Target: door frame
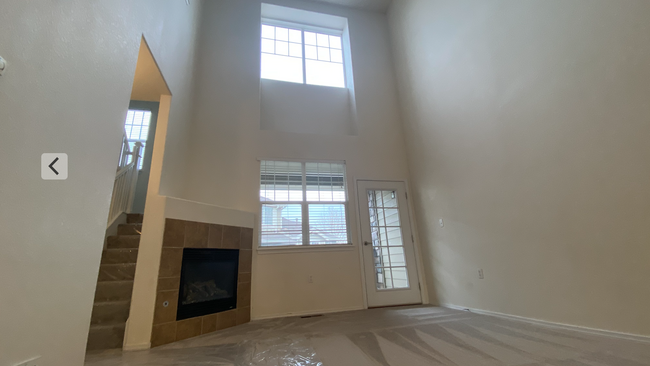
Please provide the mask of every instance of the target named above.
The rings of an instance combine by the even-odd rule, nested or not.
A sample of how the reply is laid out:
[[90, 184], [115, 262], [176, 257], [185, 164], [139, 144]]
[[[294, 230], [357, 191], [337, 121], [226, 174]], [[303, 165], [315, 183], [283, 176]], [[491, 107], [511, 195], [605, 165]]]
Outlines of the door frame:
[[[416, 271], [420, 288], [421, 304], [429, 304], [428, 288], [426, 282], [423, 270], [424, 266], [422, 260], [419, 236], [417, 229], [417, 225], [415, 221], [414, 209], [410, 197], [410, 186], [408, 180], [388, 179], [374, 179], [354, 178], [354, 192], [356, 199], [356, 204], [357, 212], [356, 216], [357, 226], [357, 235], [360, 267], [362, 283], [363, 299], [363, 308], [368, 310], [368, 281], [365, 269], [363, 237], [361, 221], [361, 212], [360, 197], [357, 197], [358, 187], [359, 182], [403, 183], [405, 186], [407, 206], [406, 214], [408, 215], [410, 226], [414, 239], [413, 243], [415, 256]], [[364, 205], [363, 209], [367, 209]]]

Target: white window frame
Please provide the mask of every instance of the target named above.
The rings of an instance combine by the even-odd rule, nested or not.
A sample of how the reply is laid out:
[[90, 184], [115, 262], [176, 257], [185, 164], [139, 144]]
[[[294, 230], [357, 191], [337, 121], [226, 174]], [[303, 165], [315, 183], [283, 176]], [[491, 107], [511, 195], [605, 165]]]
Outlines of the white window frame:
[[[316, 251], [318, 248], [327, 250], [336, 249], [353, 249], [353, 244], [351, 240], [349, 204], [348, 182], [347, 177], [347, 165], [345, 161], [311, 160], [281, 159], [259, 159], [259, 161], [297, 162], [302, 164], [302, 191], [303, 197], [302, 201], [260, 201], [260, 195], [259, 182], [258, 185], [259, 215], [258, 221], [258, 251], [273, 251], [277, 250], [286, 251], [307, 249]], [[262, 211], [265, 204], [290, 205], [295, 205], [300, 204], [302, 213], [302, 245], [292, 245], [262, 246]], [[310, 244], [309, 227], [309, 204], [323, 204], [344, 205], [347, 243], [343, 244]], [[323, 163], [342, 164], [344, 168], [345, 201], [307, 201], [306, 172], [306, 163]], [[261, 175], [261, 165], [260, 167], [258, 176]]]
[[[148, 139], [152, 121], [153, 115], [152, 111], [147, 109], [135, 108], [129, 108], [127, 113], [132, 111], [135, 112], [146, 112], [150, 113], [150, 117], [149, 122], [147, 126], [148, 130], [147, 135], [144, 139], [141, 138], [137, 139], [133, 139], [129, 137], [131, 136], [126, 136], [127, 142], [131, 145], [133, 143], [140, 142], [142, 145], [140, 152], [140, 156], [139, 165], [136, 170], [141, 171], [144, 167], [144, 159], [145, 151]], [[125, 136], [126, 134], [126, 127], [127, 121], [125, 121], [124, 126], [124, 130]], [[129, 150], [131, 148], [129, 145]]]
[[[341, 48], [342, 58], [344, 87], [341, 89], [349, 89], [346, 69], [348, 68], [346, 57], [346, 43], [344, 35], [344, 30], [339, 30], [315, 26], [299, 23], [278, 20], [261, 17], [260, 34], [262, 25], [267, 25], [277, 27], [281, 27], [301, 31], [302, 43], [302, 72], [303, 80], [302, 85], [308, 85], [316, 87], [331, 87], [315, 84], [307, 84], [307, 78], [305, 44], [305, 32], [311, 32], [340, 37], [341, 39]], [[260, 58], [262, 53], [261, 48], [260, 49]], [[275, 79], [266, 79], [270, 81]]]

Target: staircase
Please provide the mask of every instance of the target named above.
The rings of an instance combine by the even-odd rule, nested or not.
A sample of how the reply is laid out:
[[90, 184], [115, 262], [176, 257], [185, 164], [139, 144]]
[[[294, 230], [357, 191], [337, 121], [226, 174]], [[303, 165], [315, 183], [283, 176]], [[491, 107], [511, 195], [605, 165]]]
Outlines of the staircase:
[[103, 251], [95, 296], [87, 345], [87, 350], [102, 350], [122, 348], [126, 324], [129, 314], [131, 298], [143, 217], [139, 214], [127, 214], [127, 224], [119, 224], [117, 235], [107, 237], [107, 248]]

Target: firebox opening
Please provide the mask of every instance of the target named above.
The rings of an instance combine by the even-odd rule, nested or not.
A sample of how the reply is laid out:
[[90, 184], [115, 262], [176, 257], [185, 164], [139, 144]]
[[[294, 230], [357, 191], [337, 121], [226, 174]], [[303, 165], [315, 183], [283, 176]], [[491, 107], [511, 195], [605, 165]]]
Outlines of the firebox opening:
[[239, 255], [239, 249], [206, 249], [184, 248], [183, 255], [177, 315], [177, 320], [181, 320], [215, 313], [236, 308]]

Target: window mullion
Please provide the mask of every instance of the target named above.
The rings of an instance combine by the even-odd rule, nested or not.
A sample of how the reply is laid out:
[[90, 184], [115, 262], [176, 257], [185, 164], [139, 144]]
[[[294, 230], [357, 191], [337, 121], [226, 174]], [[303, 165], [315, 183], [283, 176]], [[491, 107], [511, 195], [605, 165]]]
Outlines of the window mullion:
[[344, 203], [344, 210], [346, 230], [347, 243], [350, 244], [352, 243], [351, 238], [350, 230], [347, 229], [350, 227], [349, 216], [349, 207], [347, 199]]
[[309, 228], [309, 216], [307, 199], [306, 188], [306, 165], [303, 161], [302, 166], [302, 192], [303, 196], [302, 207], [302, 229], [303, 245], [310, 245]]

